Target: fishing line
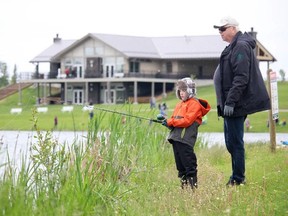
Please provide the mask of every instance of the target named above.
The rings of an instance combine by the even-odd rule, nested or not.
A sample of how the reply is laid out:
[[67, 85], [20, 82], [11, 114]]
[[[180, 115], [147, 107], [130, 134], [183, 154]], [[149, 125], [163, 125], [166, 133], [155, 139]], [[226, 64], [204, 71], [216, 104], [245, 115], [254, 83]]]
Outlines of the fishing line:
[[162, 123], [163, 122], [162, 120], [147, 118], [148, 117], [143, 117], [130, 114], [122, 112], [114, 111], [115, 110], [110, 110], [102, 108], [97, 107], [93, 107], [93, 109], [99, 110], [112, 113], [118, 114], [122, 115], [136, 118], [150, 121], [158, 123]]

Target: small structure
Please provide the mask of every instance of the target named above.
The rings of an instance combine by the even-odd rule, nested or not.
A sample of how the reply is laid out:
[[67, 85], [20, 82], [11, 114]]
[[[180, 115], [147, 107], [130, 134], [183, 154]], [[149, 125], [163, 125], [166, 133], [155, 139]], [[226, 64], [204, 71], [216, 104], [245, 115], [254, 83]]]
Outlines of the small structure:
[[63, 106], [61, 110], [63, 112], [72, 112], [74, 108], [73, 106]]
[[84, 106], [82, 109], [82, 111], [89, 111], [90, 112], [94, 110], [94, 106], [92, 105], [88, 105], [90, 106]]
[[13, 114], [18, 114], [22, 113], [22, 108], [11, 108], [10, 113]]
[[48, 111], [48, 107], [37, 107], [37, 112], [40, 113], [47, 113]]

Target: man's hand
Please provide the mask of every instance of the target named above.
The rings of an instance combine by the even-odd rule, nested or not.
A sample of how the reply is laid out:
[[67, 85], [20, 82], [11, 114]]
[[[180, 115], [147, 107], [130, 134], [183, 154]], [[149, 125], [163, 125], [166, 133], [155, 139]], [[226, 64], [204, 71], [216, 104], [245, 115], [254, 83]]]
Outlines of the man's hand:
[[228, 116], [228, 117], [232, 116], [234, 111], [234, 107], [233, 107], [226, 105], [224, 107], [224, 113], [223, 111], [224, 116]]

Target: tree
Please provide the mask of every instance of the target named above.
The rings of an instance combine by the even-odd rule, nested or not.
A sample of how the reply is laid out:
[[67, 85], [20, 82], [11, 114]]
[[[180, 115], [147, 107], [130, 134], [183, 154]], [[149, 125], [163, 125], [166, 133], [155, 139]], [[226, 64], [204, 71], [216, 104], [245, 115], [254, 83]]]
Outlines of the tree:
[[0, 88], [3, 87], [7, 86], [9, 83], [8, 79], [7, 64], [3, 62], [0, 62]]
[[14, 67], [13, 74], [11, 78], [11, 84], [16, 84], [17, 82], [17, 67], [15, 63]]
[[285, 81], [285, 71], [281, 69], [280, 68], [279, 74], [280, 72], [281, 80], [281, 81]]

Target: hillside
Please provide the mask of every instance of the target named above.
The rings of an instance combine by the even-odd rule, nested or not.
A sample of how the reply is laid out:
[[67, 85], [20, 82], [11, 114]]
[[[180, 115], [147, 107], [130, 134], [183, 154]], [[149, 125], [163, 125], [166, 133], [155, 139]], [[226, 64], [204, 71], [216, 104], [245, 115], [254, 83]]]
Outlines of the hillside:
[[18, 84], [13, 84], [9, 85], [6, 87], [0, 89], [0, 101], [5, 98], [16, 93], [18, 93], [19, 90], [22, 90], [34, 84], [26, 83], [20, 83]]

